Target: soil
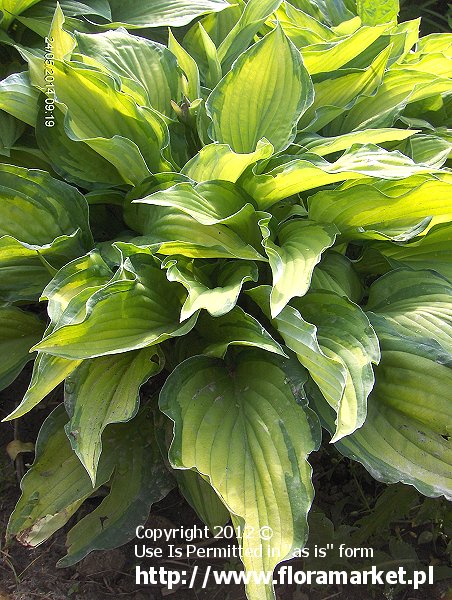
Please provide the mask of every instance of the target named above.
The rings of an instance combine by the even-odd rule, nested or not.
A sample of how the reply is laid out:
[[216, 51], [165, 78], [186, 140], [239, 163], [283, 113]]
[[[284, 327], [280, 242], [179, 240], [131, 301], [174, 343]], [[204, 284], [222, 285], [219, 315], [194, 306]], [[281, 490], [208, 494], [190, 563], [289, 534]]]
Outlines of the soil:
[[[3, 488], [0, 493], [0, 529], [2, 533], [0, 571], [0, 600], [106, 600], [111, 598], [138, 600], [161, 600], [165, 598], [179, 600], [246, 600], [243, 590], [237, 586], [202, 590], [189, 590], [181, 587], [171, 590], [156, 586], [139, 587], [135, 583], [134, 541], [118, 549], [91, 554], [73, 568], [57, 569], [55, 564], [65, 553], [65, 534], [74, 523], [76, 516], [47, 542], [34, 549], [25, 548], [14, 540], [8, 548], [4, 544], [4, 534], [8, 519], [20, 494], [18, 475], [33, 459], [33, 454], [23, 454], [21, 459], [14, 464], [6, 453], [6, 445], [14, 439], [34, 443], [40, 425], [47, 414], [59, 401], [60, 391], [58, 390], [41, 405], [17, 423], [9, 423], [0, 425], [0, 478]], [[277, 600], [359, 600], [366, 598], [377, 600], [452, 600], [452, 579], [445, 579], [435, 585], [418, 591], [367, 589], [361, 587], [310, 589], [305, 586], [277, 587]], [[349, 469], [322, 464], [330, 458], [320, 454], [314, 458], [316, 470], [323, 474], [315, 479], [318, 506], [331, 512], [333, 506], [344, 506], [351, 501], [345, 494], [350, 494], [351, 478]], [[201, 524], [194, 512], [177, 491], [173, 490], [163, 501], [154, 506], [147, 526], [171, 529], [183, 525], [187, 527]], [[30, 375], [30, 368], [26, 368], [14, 384], [0, 394], [0, 418], [4, 417], [14, 408], [26, 389]], [[359, 476], [363, 481], [362, 489], [370, 504], [381, 486], [370, 479], [358, 464], [353, 473], [354, 479], [357, 467]], [[441, 548], [424, 546], [426, 564], [433, 559], [435, 564], [444, 566], [446, 553], [443, 540]], [[206, 567], [206, 561], [201, 559], [183, 564], [167, 563], [170, 568], [192, 569], [197, 564], [201, 573]], [[209, 559], [210, 563], [220, 569], [224, 567], [224, 562]], [[81, 510], [88, 511], [94, 507], [87, 501]], [[294, 568], [303, 569], [301, 562], [292, 561]], [[332, 471], [336, 474], [331, 477], [326, 475]]]

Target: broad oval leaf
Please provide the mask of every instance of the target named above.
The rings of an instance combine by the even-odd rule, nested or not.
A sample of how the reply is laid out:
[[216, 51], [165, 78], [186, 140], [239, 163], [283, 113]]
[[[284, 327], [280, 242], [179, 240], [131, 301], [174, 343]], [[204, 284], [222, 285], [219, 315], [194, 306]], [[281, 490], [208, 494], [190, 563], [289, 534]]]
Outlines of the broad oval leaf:
[[109, 424], [129, 421], [137, 412], [139, 405], [139, 391], [141, 386], [152, 376], [158, 373], [161, 369], [155, 348], [144, 349], [110, 356], [105, 356], [85, 361], [66, 378], [64, 392], [66, 409], [70, 417], [69, 423], [64, 427], [72, 447], [87, 471], [94, 485], [96, 481], [98, 465], [102, 450], [102, 433]]
[[[132, 96], [118, 89], [114, 77], [87, 67], [80, 67], [78, 63], [69, 64], [56, 61], [53, 67], [56, 99], [64, 115], [64, 128], [74, 142], [85, 143], [115, 166], [126, 182], [137, 184], [150, 175], [151, 171], [158, 172], [169, 168], [161, 153], [168, 143], [168, 130], [163, 117], [156, 111], [146, 106], [138, 106]], [[43, 86], [39, 79], [35, 77], [34, 85]], [[38, 62], [35, 69], [40, 71], [42, 65]], [[97, 116], [102, 114], [102, 120]]]
[[319, 263], [322, 253], [334, 244], [338, 231], [334, 225], [328, 224], [319, 224], [299, 219], [294, 219], [283, 224], [277, 233], [278, 240], [275, 244], [269, 237], [269, 230], [264, 236], [263, 246], [268, 256], [273, 277], [273, 284], [270, 301], [272, 318], [276, 317], [291, 299], [296, 296], [302, 296], [308, 291], [315, 266]]
[[[142, 213], [144, 220], [142, 224], [143, 236], [131, 240], [136, 244], [167, 256], [180, 255], [190, 258], [237, 258], [245, 260], [265, 261], [264, 256], [226, 225], [204, 225], [188, 215], [168, 207], [149, 206], [147, 211]], [[235, 224], [243, 225], [245, 232], [251, 229], [257, 231], [257, 219], [242, 219]], [[242, 212], [242, 217], [246, 214], [253, 216], [254, 210]]]
[[196, 316], [181, 325], [179, 319], [181, 304], [179, 297], [180, 291], [168, 281], [163, 271], [158, 267], [153, 258], [143, 254], [127, 259], [122, 268], [122, 279], [119, 277], [87, 297], [86, 302], [82, 301], [79, 308], [69, 320], [58, 327], [33, 348], [58, 356], [69, 359], [92, 358], [109, 354], [115, 354], [154, 345], [170, 337], [183, 335], [192, 329], [196, 320]]
[[[287, 306], [272, 321], [288, 348], [295, 352], [299, 361], [305, 367], [329, 404], [337, 414], [334, 441], [350, 434], [365, 423], [367, 407], [367, 398], [374, 384], [372, 363], [378, 363], [380, 355], [377, 337], [365, 313], [356, 305], [347, 299], [328, 292], [317, 292], [313, 291], [303, 298], [291, 301], [295, 307]], [[267, 315], [270, 315], [269, 301], [270, 287], [262, 286], [247, 292]]]
[[[349, 70], [350, 69], [339, 70], [334, 77], [320, 80], [314, 84], [314, 102], [301, 118], [298, 126], [299, 130], [317, 132], [336, 119], [340, 120], [342, 115], [361, 99], [367, 98], [376, 92], [383, 80], [389, 57], [390, 48], [385, 48], [366, 68]], [[337, 131], [329, 132], [329, 136]], [[369, 138], [366, 143], [372, 142]]]
[[201, 354], [218, 358], [224, 358], [230, 346], [241, 346], [259, 348], [268, 352], [288, 357], [282, 347], [268, 332], [259, 321], [236, 305], [231, 311], [219, 317], [212, 317], [205, 313], [201, 313], [196, 324], [193, 337], [188, 336], [176, 341], [177, 355], [184, 359], [197, 354]]
[[[343, 365], [345, 376], [345, 384], [342, 397], [338, 405], [338, 417], [337, 428], [332, 441], [335, 441], [359, 428], [365, 422], [367, 411], [367, 399], [373, 388], [375, 379], [372, 365], [380, 362], [380, 349], [377, 336], [369, 320], [361, 308], [346, 298], [326, 292], [314, 291], [292, 303], [307, 321], [316, 326], [318, 342], [324, 353]], [[310, 371], [311, 376], [318, 384], [316, 371]], [[299, 358], [303, 365], [303, 357]]]
[[37, 300], [43, 288], [50, 280], [56, 269], [75, 257], [84, 254], [93, 244], [88, 222], [88, 206], [86, 200], [77, 189], [53, 178], [47, 173], [37, 170], [30, 170], [10, 165], [0, 165], [0, 188], [2, 196], [0, 211], [0, 271], [3, 275], [0, 279], [0, 297], [6, 300]]
[[230, 6], [230, 4], [224, 0], [153, 0], [152, 2], [138, 3], [134, 0], [109, 0], [112, 16], [112, 22], [104, 27], [112, 28], [122, 25], [130, 29], [151, 27], [174, 26], [182, 26], [187, 24], [197, 17], [205, 13], [221, 11]]
[[[376, 370], [376, 386], [369, 398], [367, 420], [362, 428], [335, 445], [340, 452], [362, 463], [372, 476], [387, 483], [401, 482], [415, 486], [422, 494], [435, 497], [441, 495], [452, 500], [452, 449], [450, 425], [452, 416], [450, 398], [450, 391], [452, 383], [452, 372], [450, 366], [443, 365], [445, 357], [430, 347], [426, 349], [405, 339], [399, 340], [380, 328], [378, 332], [382, 346], [382, 363]], [[328, 429], [333, 430], [331, 409], [317, 396], [316, 407]]]
[[253, 263], [242, 261], [230, 261], [220, 266], [215, 273], [215, 279], [209, 278], [191, 262], [168, 259], [161, 265], [167, 269], [167, 277], [169, 281], [177, 281], [187, 289], [188, 296], [181, 310], [181, 322], [189, 318], [199, 310], [204, 309], [208, 311], [211, 316], [218, 317], [224, 315], [234, 308], [236, 304], [243, 285], [247, 281], [257, 281], [258, 277], [257, 266]]
[[94, 550], [103, 550], [115, 548], [133, 539], [136, 534], [137, 526], [144, 524], [148, 518], [152, 504], [164, 498], [175, 485], [173, 477], [164, 464], [156, 441], [154, 427], [147, 411], [144, 411], [127, 424], [109, 428], [105, 452], [114, 456], [116, 464], [108, 494], [94, 510], [77, 522], [69, 532], [66, 541], [67, 555], [58, 562], [58, 566], [65, 567], [75, 564]]
[[76, 141], [69, 136], [65, 128], [65, 115], [55, 104], [54, 117], [54, 127], [46, 127], [44, 98], [39, 109], [35, 132], [37, 142], [39, 147], [56, 172], [68, 182], [79, 186], [88, 189], [98, 185], [118, 185], [123, 184], [124, 180], [114, 165], [83, 141]]
[[[310, 218], [319, 222], [333, 222], [342, 232], [351, 229], [366, 229], [391, 232], [393, 226], [401, 222], [412, 226], [427, 217], [440, 216], [448, 220], [452, 215], [452, 186], [450, 182], [435, 178], [415, 178], [408, 178], [399, 183], [385, 182], [379, 185], [364, 183], [348, 187], [345, 194], [341, 189], [319, 192], [309, 199], [309, 214]], [[360, 230], [352, 234], [360, 236]]]
[[99, 469], [97, 484], [94, 490], [88, 475], [70, 445], [63, 428], [67, 420], [67, 415], [61, 404], [46, 419], [40, 431], [36, 446], [36, 458], [31, 468], [22, 479], [21, 486], [22, 493], [8, 523], [7, 534], [8, 539], [14, 536], [22, 543], [34, 547], [46, 540], [57, 530], [64, 525], [87, 498], [110, 479], [114, 466], [113, 453], [108, 454]]
[[161, 113], [170, 116], [172, 112], [170, 100], [179, 101], [180, 76], [178, 72], [176, 58], [165, 46], [151, 40], [129, 34], [122, 30], [96, 34], [83, 34], [79, 33], [76, 37], [79, 51], [83, 54], [92, 58], [104, 65], [109, 73], [114, 73], [123, 77], [127, 77], [142, 85], [149, 99], [149, 105]]
[[[227, 364], [222, 361], [202, 356], [194, 357], [179, 365], [165, 383], [160, 396], [160, 409], [174, 421], [174, 437], [169, 454], [171, 463], [175, 469], [193, 469], [205, 476], [232, 514], [234, 525], [242, 527], [241, 544], [246, 568], [258, 572], [272, 572], [278, 563], [291, 557], [305, 542], [307, 529], [306, 516], [312, 501], [313, 493], [307, 456], [318, 446], [319, 432], [316, 420], [308, 408], [299, 404], [299, 393], [304, 381], [303, 376], [298, 370], [292, 373], [294, 380], [286, 375], [284, 360], [254, 351], [242, 352], [237, 364]], [[274, 599], [273, 586], [250, 582], [247, 589], [249, 597]], [[271, 540], [259, 540], [259, 529], [264, 526], [270, 526], [274, 532]], [[263, 557], [256, 556], [261, 548]]]
[[20, 73], [13, 73], [0, 82], [0, 109], [10, 114], [33, 127], [36, 125], [38, 112], [38, 101], [39, 93], [36, 89], [32, 87], [28, 73], [22, 72]]
[[404, 179], [417, 174], [432, 173], [439, 172], [436, 168], [425, 165], [417, 165], [408, 157], [397, 151], [389, 152], [371, 144], [362, 146], [352, 147], [333, 163], [327, 161], [315, 155], [309, 153], [301, 157], [289, 156], [275, 159], [275, 167], [270, 160], [266, 168], [267, 172], [262, 174], [246, 173], [240, 182], [246, 190], [256, 201], [260, 210], [266, 210], [277, 201], [307, 190], [346, 180], [354, 180], [371, 177], [386, 179]]
[[336, 133], [344, 133], [360, 129], [383, 127], [390, 127], [401, 114], [409, 104], [446, 93], [450, 90], [450, 79], [432, 72], [424, 72], [401, 68], [389, 70], [377, 92], [371, 97], [357, 103], [342, 120]]
[[278, 27], [240, 56], [230, 71], [212, 92], [206, 103], [207, 114], [212, 118], [212, 137], [216, 141], [230, 145], [236, 153], [250, 153], [256, 151], [258, 141], [265, 137], [274, 147], [276, 151], [285, 149], [295, 137], [296, 122], [313, 101], [312, 83], [297, 50]]
[[[151, 243], [168, 242], [176, 242], [172, 251], [170, 244], [163, 243], [158, 250], [162, 254], [180, 254], [184, 256], [215, 257], [234, 256], [238, 258], [264, 260], [263, 256], [258, 251], [262, 238], [258, 224], [260, 216], [255, 210], [252, 198], [238, 186], [226, 181], [209, 181], [194, 185], [184, 182], [135, 200], [131, 203], [147, 204], [151, 205], [147, 213], [141, 212], [145, 222], [140, 225], [141, 230]], [[200, 254], [187, 254], [189, 247], [200, 248]], [[211, 246], [213, 251], [222, 252], [217, 254], [208, 251]], [[184, 250], [183, 245], [189, 246]]]
[[415, 239], [409, 243], [399, 244], [387, 242], [377, 243], [372, 244], [372, 248], [382, 254], [389, 262], [394, 267], [407, 266], [413, 269], [420, 270], [428, 269], [432, 268], [439, 273], [452, 281], [452, 223], [444, 223], [436, 226], [429, 230], [425, 236]]
[[324, 253], [321, 261], [314, 270], [312, 276], [310, 290], [317, 290], [330, 291], [342, 296], [346, 297], [356, 304], [360, 303], [363, 293], [363, 287], [357, 272], [354, 269], [352, 261], [345, 256], [333, 250]]
[[[85, 199], [77, 189], [65, 183], [51, 177], [48, 173], [37, 170], [29, 170], [11, 165], [0, 165], [0, 184], [2, 192], [0, 231], [0, 236], [11, 236], [30, 246], [44, 246], [51, 243], [60, 236], [70, 234], [79, 229], [83, 241], [88, 245], [92, 244], [92, 238], [89, 230], [88, 219], [88, 207]], [[18, 213], [27, 218], [17, 219]]]
[[436, 344], [452, 358], [452, 283], [431, 271], [415, 271], [401, 268], [391, 271], [376, 281], [371, 287], [369, 293], [369, 299], [366, 308], [369, 313], [369, 317], [376, 327], [382, 327], [386, 330], [392, 330], [394, 334], [402, 338], [414, 339], [422, 343]]
[[229, 181], [235, 183], [249, 166], [254, 164], [260, 160], [270, 158], [274, 150], [273, 146], [265, 140], [260, 140], [257, 144], [256, 151], [249, 153], [235, 153], [228, 144], [223, 144], [213, 143], [203, 147], [196, 156], [186, 163], [182, 170], [182, 173], [196, 182], [202, 182], [210, 180], [220, 180]]

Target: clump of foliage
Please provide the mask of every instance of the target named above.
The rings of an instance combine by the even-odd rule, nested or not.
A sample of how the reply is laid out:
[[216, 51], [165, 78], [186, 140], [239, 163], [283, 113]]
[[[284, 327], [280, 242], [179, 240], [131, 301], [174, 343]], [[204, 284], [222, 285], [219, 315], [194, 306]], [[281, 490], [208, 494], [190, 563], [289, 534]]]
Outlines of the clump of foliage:
[[[324, 441], [365, 466], [378, 480], [410, 484], [426, 495], [451, 497], [452, 281], [452, 190], [450, 129], [452, 34], [435, 34], [419, 39], [419, 19], [397, 24], [397, 2], [297, 0], [194, 0], [61, 2], [3, 0], [0, 37], [3, 74], [0, 89], [2, 141], [0, 172], [0, 307], [1, 385], [7, 387], [31, 357], [35, 360], [30, 386], [8, 421], [28, 413], [64, 380], [64, 402], [45, 420], [37, 441], [35, 462], [23, 479], [21, 497], [9, 523], [8, 534], [33, 547], [52, 536], [101, 486], [107, 491], [99, 506], [70, 529], [62, 565], [72, 565], [95, 549], [110, 548], [129, 541], [152, 507], [176, 485], [209, 527], [233, 520], [247, 569], [270, 571], [307, 542], [307, 515], [314, 497], [308, 456]], [[273, 588], [249, 585], [249, 599], [273, 598]], [[272, 539], [258, 538], [262, 526], [272, 527]], [[147, 381], [154, 393], [140, 399], [140, 388]], [[252, 555], [263, 544], [262, 558]]]

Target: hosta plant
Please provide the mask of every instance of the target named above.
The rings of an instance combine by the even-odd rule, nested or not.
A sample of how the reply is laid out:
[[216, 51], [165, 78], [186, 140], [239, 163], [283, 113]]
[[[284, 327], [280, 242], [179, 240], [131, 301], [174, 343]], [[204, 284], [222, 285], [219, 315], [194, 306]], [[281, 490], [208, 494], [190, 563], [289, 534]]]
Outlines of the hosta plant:
[[[378, 481], [410, 483], [426, 496], [452, 496], [451, 400], [452, 376], [452, 237], [451, 112], [452, 35], [434, 34], [418, 39], [419, 20], [397, 24], [398, 5], [393, 1], [249, 0], [70, 1], [1, 1], [1, 20], [0, 308], [1, 386], [8, 386], [31, 358], [35, 362], [27, 393], [6, 420], [23, 417], [64, 381], [64, 401], [45, 419], [36, 444], [36, 460], [22, 481], [22, 495], [9, 522], [8, 535], [34, 547], [47, 539], [102, 487], [102, 501], [70, 529], [62, 565], [72, 565], [94, 550], [114, 547], [130, 540], [155, 503], [177, 486], [209, 528], [233, 520], [246, 569], [270, 572], [307, 543], [307, 516], [313, 500], [309, 455], [323, 442], [363, 464]], [[274, 598], [272, 586], [249, 584], [249, 599]], [[271, 527], [272, 539], [259, 539], [260, 528]]]

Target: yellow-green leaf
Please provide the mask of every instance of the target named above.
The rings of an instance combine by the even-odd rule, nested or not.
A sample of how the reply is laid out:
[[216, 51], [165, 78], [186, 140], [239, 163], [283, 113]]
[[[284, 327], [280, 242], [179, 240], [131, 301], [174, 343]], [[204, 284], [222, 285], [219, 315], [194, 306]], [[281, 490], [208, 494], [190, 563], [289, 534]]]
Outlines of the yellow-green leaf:
[[240, 56], [231, 70], [211, 93], [206, 104], [207, 112], [212, 120], [212, 137], [216, 141], [230, 145], [236, 153], [250, 153], [256, 151], [258, 141], [265, 137], [274, 147], [276, 151], [286, 148], [294, 138], [296, 124], [303, 113], [313, 101], [312, 84], [298, 51], [278, 27]]

